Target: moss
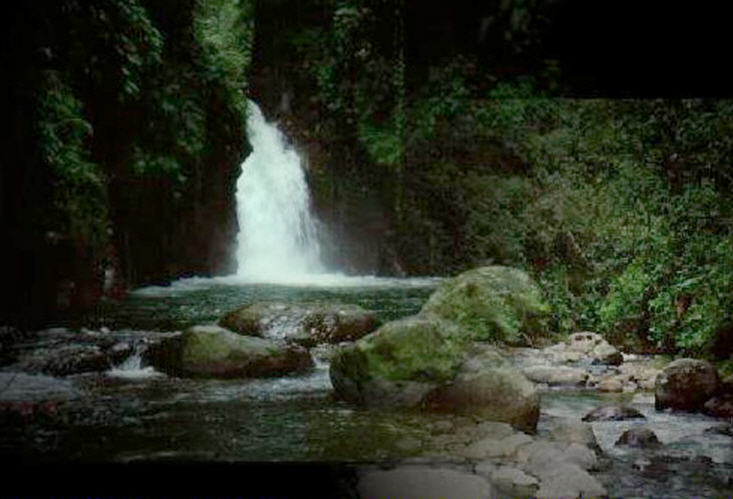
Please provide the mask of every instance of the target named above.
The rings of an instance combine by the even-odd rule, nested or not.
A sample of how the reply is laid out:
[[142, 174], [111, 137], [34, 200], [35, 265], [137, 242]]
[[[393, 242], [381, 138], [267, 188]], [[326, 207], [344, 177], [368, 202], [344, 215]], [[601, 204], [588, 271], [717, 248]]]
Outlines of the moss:
[[540, 289], [525, 272], [513, 268], [498, 266], [488, 266], [468, 271], [444, 283], [430, 298], [420, 313], [433, 314], [456, 323], [476, 340], [503, 341], [517, 341], [521, 332], [532, 333], [543, 329], [541, 318], [550, 312], [550, 308], [543, 301]]
[[390, 380], [443, 381], [454, 377], [460, 364], [467, 340], [453, 325], [433, 318], [415, 316], [388, 323], [374, 333], [359, 340], [353, 348], [343, 350], [334, 361], [345, 376], [362, 382], [374, 377]]

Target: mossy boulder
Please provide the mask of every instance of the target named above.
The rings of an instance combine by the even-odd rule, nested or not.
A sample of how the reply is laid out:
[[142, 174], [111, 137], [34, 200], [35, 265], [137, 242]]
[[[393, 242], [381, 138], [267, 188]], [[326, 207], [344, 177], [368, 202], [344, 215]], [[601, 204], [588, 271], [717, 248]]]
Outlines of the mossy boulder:
[[295, 304], [276, 302], [259, 302], [231, 311], [218, 322], [220, 326], [241, 334], [276, 339], [281, 339], [308, 347], [324, 343], [337, 343], [345, 341], [353, 341], [375, 330], [381, 324], [374, 313], [352, 304], [313, 304], [309, 303]]
[[509, 365], [497, 351], [486, 345], [477, 345], [456, 325], [432, 316], [417, 315], [386, 324], [374, 333], [341, 350], [332, 361], [330, 373], [336, 395], [340, 398], [369, 406], [419, 406], [435, 410], [446, 410], [474, 414], [490, 420], [506, 422], [526, 431], [534, 431], [539, 415], [539, 398], [534, 385], [518, 370]]
[[304, 370], [312, 367], [313, 362], [307, 351], [302, 347], [250, 336], [242, 336], [217, 326], [195, 326], [184, 331], [182, 335], [167, 340], [158, 345], [150, 358], [157, 369], [177, 375], [227, 378], [236, 377], [261, 377], [281, 375]]
[[341, 349], [333, 358], [330, 370], [331, 381], [338, 397], [368, 405], [414, 405], [420, 402], [425, 394], [437, 386], [454, 378], [461, 363], [466, 340], [453, 324], [430, 317], [417, 315], [387, 323], [373, 333], [361, 339], [351, 346]]
[[700, 410], [705, 402], [713, 396], [718, 388], [719, 382], [717, 371], [709, 362], [688, 358], [682, 358], [672, 362], [657, 376], [655, 386], [655, 409], [660, 410], [667, 408], [689, 411]]
[[532, 336], [544, 331], [544, 318], [548, 316], [551, 308], [543, 301], [541, 290], [525, 271], [513, 268], [501, 266], [487, 266], [468, 271], [446, 281], [434, 292], [421, 310], [421, 314], [431, 314], [454, 323], [470, 334], [472, 338], [477, 340], [522, 343], [527, 336]]

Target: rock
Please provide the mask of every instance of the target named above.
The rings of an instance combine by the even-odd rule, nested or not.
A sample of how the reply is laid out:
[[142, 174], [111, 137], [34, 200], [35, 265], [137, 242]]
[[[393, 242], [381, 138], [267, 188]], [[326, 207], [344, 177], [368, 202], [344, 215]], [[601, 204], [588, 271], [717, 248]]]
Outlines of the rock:
[[289, 341], [302, 344], [309, 347], [321, 343], [337, 343], [345, 341], [353, 341], [375, 330], [380, 323], [373, 313], [353, 304], [336, 304], [332, 305], [316, 304], [292, 304], [276, 302], [260, 302], [239, 308], [225, 315], [219, 322], [220, 326], [241, 334]]
[[590, 448], [599, 453], [600, 449], [591, 424], [572, 419], [566, 418], [554, 422], [551, 426], [549, 432], [549, 438], [553, 440], [569, 443], [577, 443]]
[[554, 498], [602, 497], [607, 495], [607, 491], [599, 481], [578, 466], [573, 464], [563, 463], [556, 466], [548, 466], [544, 471], [541, 477], [540, 486], [536, 493], [536, 498]]
[[418, 405], [425, 396], [439, 385], [450, 381], [457, 375], [466, 347], [466, 341], [452, 324], [430, 317], [418, 315], [387, 323], [374, 332], [362, 338], [353, 344], [340, 349], [333, 357], [330, 367], [330, 376], [336, 396], [342, 399], [370, 406]]
[[604, 340], [603, 340], [594, 347], [590, 353], [594, 360], [594, 363], [613, 365], [620, 365], [623, 361], [623, 356], [617, 349]]
[[561, 460], [565, 462], [575, 464], [586, 470], [596, 469], [597, 465], [597, 460], [596, 453], [586, 446], [579, 443], [571, 443], [563, 452], [559, 458]]
[[597, 408], [585, 415], [581, 420], [590, 422], [599, 421], [616, 421], [640, 418], [642, 419], [646, 417], [635, 409], [627, 406], [610, 405]]
[[560, 385], [581, 386], [585, 384], [589, 376], [587, 372], [583, 369], [564, 366], [531, 366], [523, 369], [525, 376], [535, 383], [545, 383], [551, 386], [556, 385]]
[[632, 428], [624, 432], [615, 443], [616, 446], [626, 445], [627, 446], [643, 448], [659, 447], [661, 444], [656, 435], [653, 431], [647, 428], [642, 428], [638, 427], [636, 428]]
[[572, 351], [580, 352], [586, 354], [590, 354], [593, 349], [604, 341], [602, 336], [596, 333], [590, 332], [577, 332], [572, 334], [571, 334], [568, 340], [568, 348]]
[[539, 395], [534, 385], [523, 376], [521, 372], [513, 368], [500, 366], [477, 373], [463, 373], [458, 375], [451, 384], [435, 389], [426, 400], [430, 408], [470, 413], [494, 421], [506, 422], [519, 429], [531, 432], [535, 430], [540, 412], [540, 402]]
[[486, 438], [470, 444], [462, 453], [465, 458], [481, 460], [491, 458], [508, 457], [514, 455], [518, 448], [524, 445], [532, 442], [532, 438], [523, 433], [516, 433], [498, 440], [491, 438]]
[[537, 491], [539, 487], [539, 480], [525, 473], [519, 469], [509, 466], [502, 466], [492, 471], [490, 475], [490, 480], [496, 487], [499, 491], [512, 497], [520, 497], [533, 496]]
[[729, 393], [716, 396], [708, 400], [703, 407], [703, 412], [708, 415], [719, 418], [733, 418], [733, 394]]
[[301, 347], [279, 343], [265, 339], [239, 335], [218, 326], [193, 326], [177, 337], [169, 339], [156, 349], [156, 353], [152, 356], [155, 367], [163, 371], [178, 374], [208, 377], [255, 377], [281, 375], [303, 370], [312, 367], [313, 363], [307, 351]]
[[461, 498], [484, 498], [495, 497], [492, 488], [488, 480], [478, 475], [447, 468], [442, 468], [417, 465], [413, 466], [403, 466], [390, 470], [363, 470], [359, 474], [357, 489], [360, 498], [426, 498], [430, 497]]
[[711, 364], [705, 361], [686, 358], [675, 360], [663, 369], [657, 378], [655, 386], [655, 409], [660, 410], [668, 408], [692, 411], [702, 408], [703, 404], [713, 396], [718, 386], [718, 377], [717, 372]]
[[622, 392], [624, 388], [623, 378], [616, 376], [613, 376], [602, 379], [596, 386], [596, 390], [603, 392]]
[[550, 311], [549, 306], [544, 303], [540, 289], [525, 271], [508, 267], [496, 266], [489, 266], [470, 270], [444, 282], [430, 297], [422, 309], [421, 314], [434, 315], [454, 323], [477, 340], [506, 341], [516, 343], [523, 342], [522, 334], [531, 335], [545, 331], [542, 320]]
[[99, 346], [91, 344], [71, 344], [59, 347], [27, 360], [24, 364], [24, 368], [31, 372], [40, 372], [54, 376], [65, 376], [90, 372], [100, 372], [109, 369], [112, 365], [110, 358]]

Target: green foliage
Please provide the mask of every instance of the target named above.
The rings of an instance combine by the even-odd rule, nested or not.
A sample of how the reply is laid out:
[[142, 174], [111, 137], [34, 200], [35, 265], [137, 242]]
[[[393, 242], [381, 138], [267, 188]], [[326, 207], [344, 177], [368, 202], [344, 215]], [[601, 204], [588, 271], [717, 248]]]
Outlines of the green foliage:
[[194, 32], [196, 41], [202, 49], [206, 76], [212, 80], [223, 82], [231, 105], [243, 115], [246, 107], [246, 85], [248, 72], [252, 57], [252, 44], [254, 32], [253, 2], [246, 0], [197, 0], [194, 15]]
[[53, 183], [53, 212], [46, 214], [45, 228], [79, 241], [89, 242], [94, 247], [100, 247], [106, 239], [107, 224], [105, 178], [99, 165], [92, 161], [88, 146], [92, 133], [92, 127], [83, 114], [82, 106], [64, 79], [64, 75], [54, 71], [45, 71], [38, 96], [38, 146], [43, 163], [50, 169], [49, 175]]

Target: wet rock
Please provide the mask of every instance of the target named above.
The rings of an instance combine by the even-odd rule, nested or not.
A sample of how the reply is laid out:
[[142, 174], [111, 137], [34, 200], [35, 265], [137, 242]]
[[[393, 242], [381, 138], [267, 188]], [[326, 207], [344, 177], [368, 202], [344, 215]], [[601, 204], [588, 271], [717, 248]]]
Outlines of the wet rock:
[[465, 344], [455, 326], [432, 317], [414, 316], [384, 324], [377, 331], [362, 338], [352, 345], [342, 348], [334, 355], [330, 368], [330, 375], [336, 396], [345, 400], [370, 406], [417, 405], [430, 392], [440, 384], [445, 384], [456, 376], [465, 348]]
[[109, 369], [112, 365], [111, 359], [99, 346], [90, 344], [72, 344], [63, 346], [42, 353], [37, 356], [26, 361], [25, 366], [30, 372], [40, 372], [54, 376], [65, 376], [89, 372], [100, 372]]
[[620, 365], [623, 361], [623, 356], [617, 349], [604, 340], [603, 340], [594, 347], [590, 353], [594, 360], [594, 363], [613, 365]]
[[165, 360], [161, 365], [154, 365], [158, 369], [176, 374], [209, 377], [255, 377], [281, 375], [303, 370], [313, 366], [312, 359], [306, 350], [299, 346], [289, 345], [255, 337], [242, 336], [217, 326], [195, 326], [185, 331], [180, 337], [170, 340], [159, 348], [159, 354], [153, 357], [155, 361]]
[[599, 481], [587, 472], [578, 466], [573, 464], [563, 463], [557, 466], [549, 466], [542, 472], [540, 486], [536, 494], [536, 498], [556, 498], [599, 497], [607, 496], [607, 491]]
[[642, 419], [646, 417], [635, 409], [630, 407], [617, 405], [610, 405], [597, 408], [585, 415], [581, 420], [589, 422], [602, 421], [616, 421], [632, 419]]
[[603, 392], [622, 392], [624, 388], [624, 382], [622, 377], [616, 376], [612, 376], [602, 379], [596, 386], [596, 390]]
[[534, 431], [540, 414], [540, 402], [539, 395], [534, 385], [523, 376], [521, 372], [513, 368], [500, 366], [477, 373], [461, 373], [447, 386], [438, 388], [427, 397], [427, 405], [433, 409], [454, 411], [473, 414], [494, 421], [506, 422], [521, 430]]
[[539, 479], [525, 473], [520, 469], [509, 466], [501, 466], [491, 472], [489, 476], [491, 481], [499, 491], [512, 497], [520, 497], [533, 496], [537, 491], [539, 487]]
[[590, 375], [583, 369], [564, 366], [531, 366], [522, 370], [525, 376], [535, 383], [544, 383], [551, 386], [563, 385], [574, 386], [581, 386], [585, 384]]
[[649, 448], [659, 447], [661, 444], [656, 435], [653, 431], [647, 428], [631, 428], [623, 433], [615, 443], [616, 446], [621, 446], [623, 445], [632, 447]]
[[599, 453], [600, 449], [591, 424], [568, 418], [555, 421], [549, 429], [549, 438], [553, 440], [569, 443], [577, 443], [585, 446]]
[[244, 335], [258, 336], [273, 339], [282, 339], [302, 344], [308, 347], [322, 343], [337, 343], [345, 341], [353, 341], [373, 331], [380, 325], [374, 313], [352, 304], [292, 304], [276, 302], [260, 302], [237, 309], [224, 316], [219, 322], [220, 326]]
[[390, 470], [364, 470], [359, 473], [357, 488], [360, 497], [369, 498], [395, 497], [409, 498], [407, 497], [486, 498], [493, 497], [494, 493], [488, 480], [478, 475], [454, 469], [414, 465], [416, 466], [403, 466]]
[[655, 386], [655, 409], [660, 410], [669, 408], [692, 411], [701, 409], [704, 403], [712, 397], [718, 388], [718, 376], [714, 367], [709, 362], [687, 358], [675, 360], [663, 369], [657, 378]]
[[733, 394], [729, 393], [716, 396], [708, 400], [703, 407], [703, 412], [708, 415], [719, 418], [733, 418]]
[[471, 443], [461, 454], [466, 458], [481, 460], [491, 458], [502, 458], [514, 455], [519, 447], [532, 442], [532, 438], [523, 433], [517, 433], [500, 439], [487, 438]]
[[116, 365], [122, 362], [134, 352], [134, 347], [128, 342], [118, 342], [108, 349], [107, 352], [108, 355], [112, 364]]

